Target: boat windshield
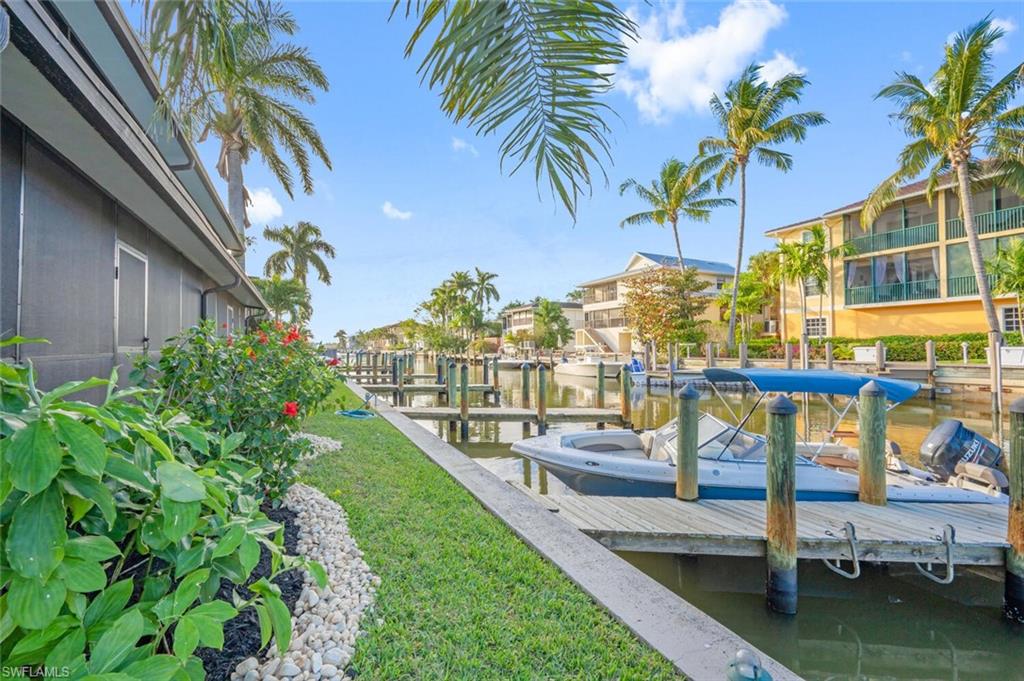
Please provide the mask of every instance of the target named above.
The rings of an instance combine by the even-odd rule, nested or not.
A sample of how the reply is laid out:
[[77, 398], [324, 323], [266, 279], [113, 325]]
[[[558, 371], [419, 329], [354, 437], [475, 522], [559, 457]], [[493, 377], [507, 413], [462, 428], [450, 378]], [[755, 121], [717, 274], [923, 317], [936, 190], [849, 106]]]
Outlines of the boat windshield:
[[760, 460], [765, 459], [765, 445], [762, 439], [727, 424], [715, 417], [706, 413], [701, 415], [698, 424], [698, 456], [705, 459], [728, 460], [741, 460], [745, 461]]

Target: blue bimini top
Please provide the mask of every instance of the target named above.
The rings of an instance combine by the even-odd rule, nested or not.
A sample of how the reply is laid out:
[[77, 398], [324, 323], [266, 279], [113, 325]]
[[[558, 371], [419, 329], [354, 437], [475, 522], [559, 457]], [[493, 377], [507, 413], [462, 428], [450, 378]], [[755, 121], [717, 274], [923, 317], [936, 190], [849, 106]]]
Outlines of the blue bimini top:
[[863, 386], [872, 381], [885, 390], [887, 399], [894, 404], [899, 404], [912, 397], [919, 391], [921, 384], [911, 381], [835, 371], [814, 369], [799, 370], [763, 368], [736, 369], [718, 368], [708, 368], [703, 370], [704, 377], [711, 383], [736, 382], [749, 382], [763, 392], [792, 393], [803, 392], [856, 397]]

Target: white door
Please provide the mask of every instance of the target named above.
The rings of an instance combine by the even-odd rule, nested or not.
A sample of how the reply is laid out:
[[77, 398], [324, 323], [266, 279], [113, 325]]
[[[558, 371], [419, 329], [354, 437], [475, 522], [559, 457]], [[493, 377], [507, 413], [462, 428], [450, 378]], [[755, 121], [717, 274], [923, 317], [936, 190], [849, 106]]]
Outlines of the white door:
[[148, 341], [148, 258], [143, 254], [125, 243], [118, 241], [115, 259], [115, 317], [117, 362], [124, 368], [128, 368], [136, 355], [142, 353]]

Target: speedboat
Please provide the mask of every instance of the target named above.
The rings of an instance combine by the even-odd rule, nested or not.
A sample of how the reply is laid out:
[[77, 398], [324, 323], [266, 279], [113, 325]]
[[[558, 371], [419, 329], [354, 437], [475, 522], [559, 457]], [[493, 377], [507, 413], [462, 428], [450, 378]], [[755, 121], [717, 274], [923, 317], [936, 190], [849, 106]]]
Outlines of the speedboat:
[[[511, 450], [541, 465], [575, 491], [586, 495], [668, 497], [675, 496], [677, 421], [673, 421], [654, 431], [609, 430], [545, 435], [515, 442]], [[886, 459], [887, 497], [893, 501], [948, 503], [1007, 503], [1006, 478], [996, 467], [1002, 452], [997, 446], [951, 419], [933, 430], [922, 446], [923, 469], [907, 465], [894, 442], [889, 446]], [[738, 427], [705, 412], [698, 418], [698, 494], [703, 499], [764, 499], [766, 482], [766, 439], [741, 428], [756, 407], [756, 403]], [[884, 388], [893, 407], [916, 393], [920, 386], [913, 382], [821, 370], [737, 370], [709, 369], [703, 372], [708, 383], [746, 381], [762, 392], [758, 404], [767, 392], [803, 392], [848, 396], [850, 401], [840, 415], [849, 411], [861, 386], [873, 380]], [[857, 501], [859, 488], [857, 449], [834, 441], [798, 442], [796, 462], [796, 499], [810, 501]]]
[[595, 378], [598, 374], [598, 363], [603, 361], [606, 379], [614, 379], [618, 377], [625, 363], [620, 361], [607, 360], [595, 353], [582, 351], [573, 358], [563, 358], [562, 363], [554, 364], [554, 374]]

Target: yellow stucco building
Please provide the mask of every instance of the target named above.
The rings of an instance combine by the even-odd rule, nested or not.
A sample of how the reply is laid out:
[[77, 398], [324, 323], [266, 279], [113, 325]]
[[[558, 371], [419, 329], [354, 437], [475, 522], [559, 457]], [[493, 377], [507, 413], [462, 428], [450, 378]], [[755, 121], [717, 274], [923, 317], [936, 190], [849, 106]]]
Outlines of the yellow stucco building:
[[[783, 242], [802, 240], [812, 225], [823, 224], [831, 246], [848, 243], [852, 254], [831, 259], [829, 285], [821, 292], [808, 288], [806, 331], [810, 337], [829, 336], [862, 337], [905, 334], [922, 335], [988, 331], [969, 255], [957, 197], [950, 178], [941, 184], [930, 205], [926, 198], [924, 181], [902, 187], [892, 205], [870, 225], [860, 223], [863, 200], [828, 212], [819, 217], [772, 229], [765, 233]], [[978, 184], [973, 199], [984, 259], [988, 260], [1011, 239], [1024, 237], [1024, 202], [1020, 196], [987, 180]], [[801, 332], [801, 313], [799, 289], [795, 283], [786, 283], [781, 290], [781, 337], [798, 338]], [[1014, 296], [996, 295], [995, 302], [1003, 331], [1018, 331], [1021, 327]]]

